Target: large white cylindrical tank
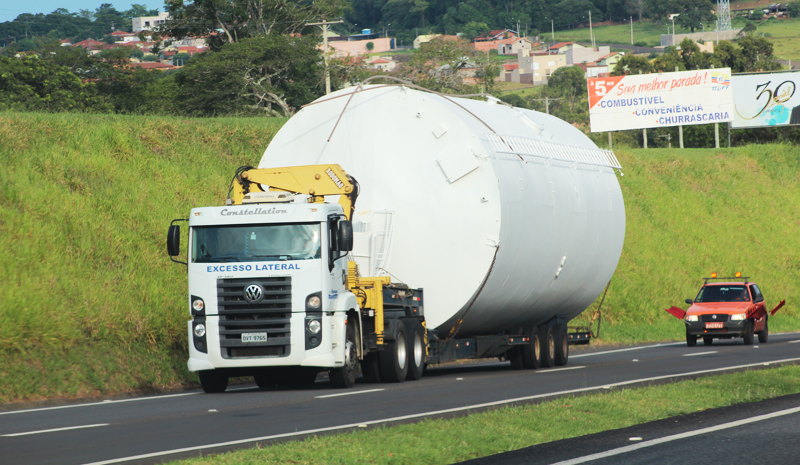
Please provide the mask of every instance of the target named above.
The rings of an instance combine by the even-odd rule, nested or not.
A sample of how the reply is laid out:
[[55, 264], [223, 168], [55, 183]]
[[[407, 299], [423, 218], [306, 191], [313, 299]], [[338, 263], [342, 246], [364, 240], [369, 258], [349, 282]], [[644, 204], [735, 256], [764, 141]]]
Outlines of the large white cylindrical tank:
[[621, 255], [625, 229], [624, 206], [616, 171], [620, 167], [612, 152], [598, 149], [581, 131], [555, 117], [498, 103], [442, 96], [401, 86], [367, 86], [337, 91], [302, 109], [283, 126], [266, 150], [260, 163], [261, 168], [315, 164], [338, 163], [362, 185], [353, 221], [356, 233], [354, 254], [363, 275], [391, 275], [393, 281], [424, 289], [424, 311], [428, 326], [446, 334], [459, 324], [458, 336], [490, 334], [545, 322], [555, 316], [572, 319], [588, 307], [608, 283]]

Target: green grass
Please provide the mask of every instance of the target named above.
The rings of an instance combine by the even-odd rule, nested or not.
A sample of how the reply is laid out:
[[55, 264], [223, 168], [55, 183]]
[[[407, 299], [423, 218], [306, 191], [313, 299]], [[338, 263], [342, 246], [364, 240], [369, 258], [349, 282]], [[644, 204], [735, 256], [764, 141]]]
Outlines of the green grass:
[[345, 464], [358, 463], [381, 464], [447, 464], [522, 448], [538, 444], [621, 428], [707, 409], [760, 400], [800, 392], [797, 380], [800, 375], [800, 366], [786, 366], [780, 368], [723, 375], [636, 389], [629, 389], [579, 397], [568, 397], [543, 403], [501, 408], [487, 412], [451, 419], [437, 419], [391, 427], [381, 427], [371, 430], [314, 437], [304, 440], [191, 459], [172, 463], [184, 465], [267, 464]]
[[794, 18], [787, 20], [768, 20], [757, 23], [757, 32], [772, 34], [772, 42], [774, 46], [773, 55], [777, 58], [785, 59], [800, 62], [800, 18]]
[[[158, 390], [193, 385], [197, 378], [186, 370], [186, 269], [167, 260], [164, 233], [171, 219], [185, 217], [192, 206], [222, 204], [233, 170], [243, 164], [256, 164], [283, 120], [251, 118], [191, 119], [152, 117], [0, 113], [0, 268], [0, 402], [99, 395], [132, 390]], [[620, 180], [625, 198], [627, 225], [624, 251], [604, 304], [600, 343], [681, 340], [682, 324], [662, 310], [695, 295], [703, 277], [714, 271], [725, 273], [741, 271], [760, 284], [770, 305], [785, 297], [788, 303], [769, 323], [773, 331], [799, 330], [800, 319], [794, 303], [800, 300], [796, 286], [800, 272], [800, 185], [800, 147], [764, 145], [730, 149], [617, 150], [626, 174]]]

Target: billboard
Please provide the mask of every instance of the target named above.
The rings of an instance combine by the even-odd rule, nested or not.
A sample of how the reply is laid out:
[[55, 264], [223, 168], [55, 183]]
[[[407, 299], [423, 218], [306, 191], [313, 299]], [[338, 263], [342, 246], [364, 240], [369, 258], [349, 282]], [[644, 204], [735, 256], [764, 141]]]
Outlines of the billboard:
[[733, 121], [734, 109], [730, 67], [718, 69], [592, 78], [587, 80], [589, 96], [591, 132], [599, 132], [726, 122]]
[[800, 124], [800, 92], [798, 88], [800, 84], [800, 72], [777, 72], [773, 73], [738, 75], [732, 76], [733, 95], [735, 106], [732, 128], [741, 128], [790, 125]]

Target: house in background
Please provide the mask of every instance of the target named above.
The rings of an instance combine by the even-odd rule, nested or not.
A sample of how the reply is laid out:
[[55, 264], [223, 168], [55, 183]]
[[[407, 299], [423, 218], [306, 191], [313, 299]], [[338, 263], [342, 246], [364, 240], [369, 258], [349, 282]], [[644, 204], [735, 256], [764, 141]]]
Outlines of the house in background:
[[589, 63], [594, 62], [610, 54], [610, 46], [600, 46], [595, 49], [588, 47], [581, 46], [580, 44], [572, 44], [564, 53], [567, 59], [567, 64], [572, 65], [582, 63]]
[[[566, 55], [560, 54], [552, 54], [547, 52], [535, 53], [531, 53], [527, 50], [521, 50], [518, 55], [518, 69], [512, 72], [512, 82], [516, 82], [528, 84], [543, 84], [547, 82], [555, 70], [568, 65]], [[516, 76], [518, 80], [514, 80]]]
[[160, 25], [169, 20], [169, 13], [161, 13], [157, 16], [145, 17], [140, 17], [132, 18], [132, 30], [134, 34], [135, 34], [143, 30], [150, 30]]
[[369, 62], [368, 65], [370, 68], [386, 72], [390, 72], [396, 68], [397, 62], [388, 57], [379, 57]]
[[530, 51], [532, 48], [532, 43], [528, 39], [524, 38], [513, 37], [513, 38], [500, 40], [497, 45], [498, 54], [503, 55], [517, 55], [520, 50], [526, 50]]

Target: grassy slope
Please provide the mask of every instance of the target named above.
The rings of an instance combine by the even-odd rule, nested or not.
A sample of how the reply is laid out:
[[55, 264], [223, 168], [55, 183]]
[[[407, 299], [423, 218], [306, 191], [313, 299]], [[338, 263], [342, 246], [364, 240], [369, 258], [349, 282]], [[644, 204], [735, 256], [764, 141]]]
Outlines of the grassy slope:
[[268, 120], [240, 119], [188, 120], [149, 117], [13, 114], [0, 114], [0, 258], [0, 383], [0, 401], [60, 396], [86, 396], [122, 390], [175, 387], [192, 378], [185, 368], [186, 313], [185, 268], [168, 260], [165, 251], [165, 232], [171, 218], [187, 217], [190, 206], [198, 204], [221, 204], [234, 168], [245, 163], [256, 164], [279, 124]]
[[[63, 396], [84, 396], [135, 389], [160, 389], [182, 386], [196, 379], [185, 370], [186, 319], [185, 268], [168, 261], [163, 243], [170, 219], [187, 216], [190, 206], [220, 204], [234, 169], [243, 164], [255, 164], [282, 121], [259, 119], [196, 120], [149, 117], [13, 114], [0, 115], [0, 269], [0, 402]], [[621, 178], [628, 219], [625, 249], [604, 306], [603, 341], [649, 341], [682, 338], [681, 324], [661, 310], [694, 295], [701, 277], [715, 270], [723, 273], [741, 270], [759, 282], [771, 304], [784, 297], [790, 304], [770, 322], [773, 330], [800, 330], [800, 319], [793, 305], [799, 292], [794, 288], [800, 271], [800, 227], [796, 213], [800, 204], [798, 147], [755, 146], [729, 150], [651, 150], [617, 151], [627, 176]]]

